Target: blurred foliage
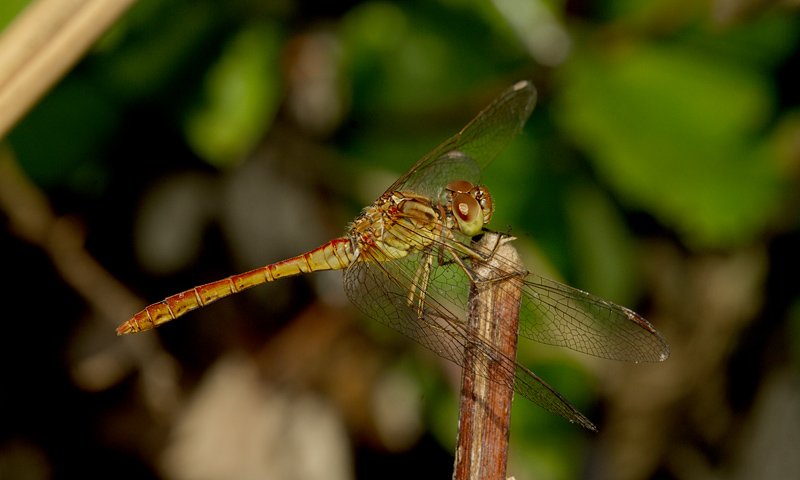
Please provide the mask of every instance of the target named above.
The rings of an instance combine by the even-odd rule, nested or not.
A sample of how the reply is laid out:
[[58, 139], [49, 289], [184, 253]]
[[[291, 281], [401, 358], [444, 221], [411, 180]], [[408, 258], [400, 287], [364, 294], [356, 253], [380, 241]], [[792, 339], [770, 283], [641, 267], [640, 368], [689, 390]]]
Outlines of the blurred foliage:
[[[763, 145], [770, 140], [759, 136], [772, 116], [774, 96], [768, 74], [747, 65], [747, 61], [729, 59], [677, 39], [667, 44], [628, 44], [607, 46], [600, 51], [577, 52], [562, 72], [565, 83], [558, 110], [563, 128], [592, 156], [601, 172], [626, 201], [653, 214], [665, 223], [685, 235], [687, 243], [703, 247], [721, 247], [749, 241], [764, 225], [775, 211], [782, 192], [778, 168]], [[787, 31], [785, 18], [777, 17], [768, 26], [775, 31]]]
[[27, 4], [29, 0], [8, 0], [1, 3], [0, 6], [0, 32], [4, 29], [18, 13], [22, 11]]
[[216, 165], [225, 166], [233, 160], [239, 160], [254, 147], [271, 124], [279, 105], [280, 77], [278, 68], [281, 43], [277, 26], [264, 24], [245, 27], [224, 49], [219, 60], [208, 72], [207, 83], [203, 89], [208, 93], [204, 105], [188, 117], [185, 128], [187, 140], [200, 157]]
[[[645, 240], [668, 239], [689, 255], [770, 247], [773, 236], [797, 238], [800, 159], [797, 64], [800, 21], [797, 10], [781, 5], [759, 7], [736, 18], [717, 19], [714, 11], [734, 2], [604, 0], [596, 2], [446, 0], [402, 2], [380, 1], [315, 3], [289, 0], [141, 0], [9, 135], [8, 140], [26, 173], [47, 193], [57, 211], [86, 219], [89, 248], [110, 270], [150, 298], [234, 272], [237, 240], [225, 226], [232, 172], [260, 155], [277, 157], [270, 166], [273, 184], [302, 184], [293, 197], [276, 187], [272, 203], [300, 197], [303, 211], [330, 208], [318, 220], [332, 236], [416, 160], [460, 128], [502, 90], [520, 78], [533, 79], [541, 98], [527, 127], [485, 173], [498, 209], [492, 227], [504, 231], [511, 225], [530, 268], [628, 306], [650, 305], [643, 270]], [[189, 171], [213, 176], [217, 183], [192, 197], [206, 209], [188, 237], [208, 244], [190, 246], [197, 264], [154, 273], [145, 259], [136, 259], [135, 225], [145, 200], [158, 183]], [[517, 468], [535, 478], [576, 478], [583, 473], [589, 442], [582, 432], [525, 401], [515, 403], [512, 452]], [[591, 366], [525, 343], [519, 358], [587, 414], [598, 399]], [[414, 371], [424, 391], [426, 428], [450, 450], [457, 416], [452, 390], [422, 359]], [[794, 283], [784, 295], [792, 297], [790, 349], [797, 363], [799, 293]], [[297, 215], [265, 205], [276, 216], [269, 230], [303, 231]], [[187, 371], [214, 360], [197, 360], [205, 345], [175, 347], [198, 336], [172, 342], [175, 355], [189, 357]], [[26, 2], [4, 0], [0, 5], [0, 27], [6, 25]], [[269, 148], [298, 141], [289, 158]], [[292, 295], [271, 289], [266, 303], [279, 303]], [[169, 225], [154, 224], [153, 237], [169, 237]], [[163, 209], [164, 222], [185, 212]], [[218, 218], [218, 231], [210, 230], [205, 218]], [[305, 118], [325, 117], [325, 129]], [[284, 240], [293, 248], [298, 238]], [[178, 277], [173, 285], [163, 275]]]

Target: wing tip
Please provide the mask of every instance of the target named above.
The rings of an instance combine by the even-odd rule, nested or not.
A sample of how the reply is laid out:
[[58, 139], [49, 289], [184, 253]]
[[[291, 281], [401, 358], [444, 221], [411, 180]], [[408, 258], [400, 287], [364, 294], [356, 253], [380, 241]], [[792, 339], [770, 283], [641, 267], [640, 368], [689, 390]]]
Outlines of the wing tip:
[[530, 80], [524, 79], [517, 82], [512, 86], [512, 90], [514, 91], [518, 91], [529, 87], [534, 88], [533, 84]]

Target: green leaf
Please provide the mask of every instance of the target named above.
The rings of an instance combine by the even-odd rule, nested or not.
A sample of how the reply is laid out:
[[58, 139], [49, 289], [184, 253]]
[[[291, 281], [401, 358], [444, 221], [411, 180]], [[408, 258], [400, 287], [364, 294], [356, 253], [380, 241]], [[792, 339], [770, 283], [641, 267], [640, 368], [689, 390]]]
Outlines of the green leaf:
[[207, 2], [177, 2], [169, 0], [151, 0], [146, 2], [139, 2], [96, 44], [89, 64], [95, 77], [102, 80], [102, 89], [111, 93], [126, 104], [139, 106], [144, 102], [151, 101], [159, 95], [175, 96], [174, 90], [187, 91], [187, 82], [194, 82], [196, 75], [186, 75], [186, 71], [194, 73], [194, 62], [205, 54], [206, 42], [213, 37], [215, 12]]
[[107, 168], [101, 161], [103, 148], [109, 143], [120, 123], [118, 112], [94, 87], [76, 76], [65, 79], [36, 106], [15, 128], [8, 137], [26, 173], [39, 185], [45, 188], [67, 188], [85, 195], [99, 194], [105, 187]]
[[[378, 1], [364, 3], [350, 10], [342, 19], [341, 34], [346, 66], [356, 92], [353, 108], [356, 112], [366, 111], [372, 119], [377, 112], [401, 116], [416, 115], [420, 112], [441, 110], [475, 92], [477, 86], [495, 82], [505, 71], [515, 80], [519, 68], [528, 58], [523, 48], [506, 27], [503, 37], [498, 37], [497, 14], [492, 16], [469, 4], [444, 4], [437, 2], [394, 3]], [[504, 81], [497, 86], [498, 91], [506, 86]]]
[[629, 205], [645, 210], [680, 233], [688, 244], [700, 247], [721, 247], [744, 242], [756, 235], [776, 207], [780, 188], [778, 173], [757, 135], [771, 113], [773, 92], [766, 75], [676, 44], [658, 45], [633, 45], [611, 52], [585, 51], [575, 56], [561, 73], [563, 83], [557, 111], [560, 126], [589, 157], [608, 182]]
[[220, 167], [235, 164], [257, 143], [271, 124], [279, 106], [282, 91], [279, 67], [281, 44], [281, 35], [277, 27], [267, 24], [255, 24], [241, 30], [225, 48], [220, 58], [208, 73], [205, 84], [205, 97], [202, 105], [189, 115], [185, 123], [185, 130], [188, 142], [197, 154], [209, 162]]
[[609, 300], [625, 305], [632, 305], [635, 301], [641, 284], [636, 267], [639, 258], [635, 243], [631, 238], [618, 210], [595, 184], [588, 182], [572, 186], [567, 196], [566, 208], [576, 265], [580, 280], [579, 287]]

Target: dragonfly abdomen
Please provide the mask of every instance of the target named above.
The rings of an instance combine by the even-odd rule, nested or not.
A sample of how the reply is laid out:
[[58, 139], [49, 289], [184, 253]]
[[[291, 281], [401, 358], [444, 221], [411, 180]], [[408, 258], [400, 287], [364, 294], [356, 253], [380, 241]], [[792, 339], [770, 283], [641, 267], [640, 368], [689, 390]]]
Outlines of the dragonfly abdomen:
[[117, 328], [117, 335], [127, 334], [151, 329], [219, 299], [257, 285], [273, 281], [279, 278], [317, 271], [343, 269], [350, 265], [353, 258], [352, 244], [347, 238], [337, 238], [324, 245], [302, 255], [221, 280], [193, 288], [167, 298], [160, 302], [150, 305]]

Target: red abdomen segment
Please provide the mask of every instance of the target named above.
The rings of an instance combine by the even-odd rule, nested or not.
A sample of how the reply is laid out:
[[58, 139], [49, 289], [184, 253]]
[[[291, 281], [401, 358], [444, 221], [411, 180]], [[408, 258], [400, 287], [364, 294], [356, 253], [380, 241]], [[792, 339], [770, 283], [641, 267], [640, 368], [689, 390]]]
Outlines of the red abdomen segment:
[[310, 252], [248, 272], [187, 290], [147, 307], [117, 328], [117, 334], [122, 335], [151, 329], [219, 299], [248, 288], [284, 277], [316, 271], [344, 269], [349, 265], [353, 257], [350, 241], [346, 238], [338, 238]]

